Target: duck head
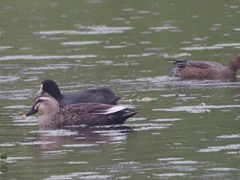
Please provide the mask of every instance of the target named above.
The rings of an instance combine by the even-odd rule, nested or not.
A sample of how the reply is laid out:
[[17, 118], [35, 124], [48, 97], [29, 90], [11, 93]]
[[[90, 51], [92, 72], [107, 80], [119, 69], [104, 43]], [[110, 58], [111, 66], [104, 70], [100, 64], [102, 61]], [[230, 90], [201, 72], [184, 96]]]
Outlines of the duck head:
[[30, 111], [27, 113], [23, 115], [22, 116], [22, 117], [26, 117], [36, 113], [38, 112], [42, 112], [47, 114], [53, 114], [57, 113], [59, 109], [59, 105], [57, 101], [52, 97], [46, 93], [45, 94], [40, 96], [36, 98], [34, 103]]
[[41, 83], [40, 88], [40, 89], [37, 94], [38, 94], [38, 96], [45, 94], [43, 93], [48, 93], [48, 94], [56, 99], [60, 99], [61, 97], [61, 93], [59, 88], [57, 84], [52, 80], [46, 79], [48, 80], [45, 80]]
[[230, 62], [228, 66], [231, 70], [235, 72], [239, 69], [240, 69], [240, 55], [236, 55], [238, 56], [233, 57]]

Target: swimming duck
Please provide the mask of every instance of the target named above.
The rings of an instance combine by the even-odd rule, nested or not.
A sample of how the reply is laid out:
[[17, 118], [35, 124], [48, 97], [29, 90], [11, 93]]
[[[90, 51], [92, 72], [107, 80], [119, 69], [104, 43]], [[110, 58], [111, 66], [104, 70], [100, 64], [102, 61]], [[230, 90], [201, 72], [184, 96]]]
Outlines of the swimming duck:
[[53, 97], [58, 101], [60, 107], [63, 107], [70, 104], [83, 103], [96, 103], [109, 104], [116, 105], [118, 100], [121, 98], [117, 97], [110, 89], [104, 88], [90, 89], [71, 93], [62, 95], [60, 90], [57, 84], [52, 80], [47, 79], [41, 83], [40, 90], [38, 91], [38, 95], [42, 95], [46, 92], [47, 93]]
[[58, 102], [51, 96], [46, 93], [36, 98], [34, 103], [30, 111], [21, 117], [26, 117], [34, 114], [39, 111], [44, 113], [40, 118], [38, 123], [40, 127], [57, 127], [77, 125], [83, 124], [91, 126], [103, 125], [122, 124], [129, 118], [136, 114], [137, 111], [122, 106], [94, 103], [81, 103], [68, 105], [60, 109]]
[[171, 62], [176, 66], [168, 69], [172, 72], [174, 76], [178, 77], [189, 78], [212, 79], [222, 79], [220, 78], [227, 79], [232, 81], [236, 81], [236, 72], [240, 67], [240, 55], [237, 55], [231, 59], [227, 67], [225, 67], [219, 63], [206, 61], [194, 61], [174, 60], [169, 61]]

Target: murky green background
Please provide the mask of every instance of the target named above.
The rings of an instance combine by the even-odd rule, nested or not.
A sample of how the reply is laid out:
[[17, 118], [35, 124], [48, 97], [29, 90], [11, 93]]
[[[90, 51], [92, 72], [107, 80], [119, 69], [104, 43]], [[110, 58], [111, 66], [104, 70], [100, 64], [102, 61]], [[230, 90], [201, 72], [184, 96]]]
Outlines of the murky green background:
[[[167, 60], [171, 58], [214, 61], [227, 65], [231, 57], [239, 53], [240, 43], [240, 2], [236, 0], [184, 0], [180, 1], [166, 0], [123, 0], [119, 1], [107, 0], [37, 1], [38, 0], [0, 1], [0, 153], [4, 151], [8, 156], [7, 162], [0, 163], [0, 179], [43, 179], [47, 180], [66, 179], [201, 179], [239, 179], [240, 120], [239, 101], [240, 84], [216, 81], [183, 81], [173, 77], [166, 68], [172, 66]], [[63, 92], [75, 91], [95, 87], [108, 87], [124, 99], [119, 104], [134, 105], [140, 112], [128, 121], [127, 125], [133, 128], [133, 132], [114, 129], [72, 129], [41, 131], [37, 125], [37, 115], [22, 120], [21, 115], [29, 110], [41, 82], [46, 79], [56, 80]], [[135, 93], [138, 98], [134, 101], [129, 101]]]

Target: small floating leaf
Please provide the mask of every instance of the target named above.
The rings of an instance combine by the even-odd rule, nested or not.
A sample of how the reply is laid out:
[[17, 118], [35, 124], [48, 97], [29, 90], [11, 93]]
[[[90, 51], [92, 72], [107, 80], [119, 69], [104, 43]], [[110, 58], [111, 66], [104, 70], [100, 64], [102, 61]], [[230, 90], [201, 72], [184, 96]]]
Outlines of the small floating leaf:
[[7, 158], [7, 154], [5, 152], [1, 152], [0, 155], [0, 160], [6, 160]]

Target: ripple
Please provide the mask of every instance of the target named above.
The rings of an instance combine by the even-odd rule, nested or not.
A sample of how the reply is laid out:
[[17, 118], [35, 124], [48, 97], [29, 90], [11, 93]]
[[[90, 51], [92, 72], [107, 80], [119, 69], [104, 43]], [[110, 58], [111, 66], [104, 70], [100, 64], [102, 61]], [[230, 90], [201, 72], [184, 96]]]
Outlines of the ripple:
[[29, 106], [21, 105], [13, 105], [15, 106], [10, 106], [2, 107], [5, 109], [18, 109], [29, 108]]
[[209, 108], [210, 109], [216, 109], [231, 108], [240, 107], [240, 105], [218, 105], [220, 106], [212, 105], [197, 105], [195, 106], [184, 106], [176, 107], [161, 109], [153, 109], [153, 111], [186, 111], [190, 113], [201, 113], [210, 112]]
[[61, 150], [57, 151], [44, 151], [41, 153], [46, 154], [52, 154], [56, 155], [67, 154], [67, 152], [73, 152], [73, 150]]
[[19, 59], [24, 60], [37, 60], [54, 59], [77, 59], [94, 58], [99, 56], [95, 55], [76, 55], [66, 56], [56, 55], [42, 56], [26, 55], [18, 55], [14, 56], [8, 56], [0, 57], [0, 60], [21, 60]]
[[0, 91], [0, 99], [9, 99], [13, 100], [17, 99], [20, 100], [25, 99], [29, 99], [29, 94], [31, 93], [30, 91], [32, 90], [28, 89], [16, 90], [11, 89], [10, 91]]
[[82, 161], [80, 162], [64, 162], [64, 164], [88, 164], [88, 162]]
[[133, 27], [114, 27], [100, 26], [93, 26], [91, 27], [92, 26], [88, 27], [89, 29], [97, 31], [108, 31], [112, 30], [110, 31], [119, 30], [131, 30], [135, 28]]
[[74, 132], [66, 130], [60, 129], [58, 130], [46, 130], [32, 131], [28, 133], [39, 133], [44, 135], [45, 136], [59, 136], [57, 137], [62, 136], [71, 136], [78, 135], [78, 132]]
[[[111, 175], [100, 175], [100, 173], [96, 172], [78, 172], [76, 173], [72, 173], [65, 175], [53, 175], [48, 178], [44, 178], [43, 180], [51, 180], [68, 179], [108, 179], [114, 177]], [[96, 175], [93, 174], [98, 174]]]
[[0, 76], [0, 83], [3, 83], [11, 81], [15, 81], [19, 79], [19, 77], [15, 76]]
[[77, 41], [73, 42], [63, 42], [60, 44], [65, 45], [83, 45], [98, 44], [102, 42], [103, 41]]
[[240, 47], [240, 43], [223, 43], [221, 44], [216, 44], [212, 46], [201, 46], [193, 47], [189, 47], [179, 48], [182, 50], [190, 50], [188, 51], [193, 50], [202, 50], [217, 49], [221, 49], [225, 47], [232, 47], [236, 48]]
[[173, 161], [171, 162], [166, 163], [169, 164], [178, 164], [176, 165], [181, 164], [197, 164], [200, 162], [196, 161]]
[[134, 9], [132, 8], [127, 8], [123, 9], [123, 11], [134, 11]]
[[1, 147], [9, 147], [16, 146], [16, 143], [2, 143], [4, 144], [0, 144]]
[[49, 64], [48, 66], [40, 67], [36, 67], [28, 68], [28, 70], [47, 70], [62, 69], [66, 69], [71, 68], [67, 65], [69, 64], [60, 65], [62, 64], [55, 64], [57, 65], [53, 64]]
[[61, 145], [64, 147], [90, 147], [99, 146], [99, 144], [70, 144], [66, 145]]
[[135, 162], [131, 161], [133, 162], [129, 161], [131, 162], [121, 162], [117, 164], [124, 165], [130, 165], [141, 164], [139, 162]]
[[178, 160], [182, 160], [184, 158], [160, 158], [157, 160], [162, 161], [171, 161], [176, 160], [174, 161]]
[[19, 160], [28, 159], [32, 159], [34, 157], [8, 157], [7, 160]]
[[42, 141], [33, 141], [35, 142], [21, 143], [19, 144], [22, 145], [42, 145], [53, 144], [56, 142], [50, 142], [44, 141], [46, 142]]
[[[19, 115], [15, 116], [12, 116], [12, 119], [14, 119], [13, 122], [38, 122], [38, 118], [33, 116], [28, 117], [27, 119], [24, 119]], [[29, 106], [28, 107], [29, 109]]]
[[80, 172], [76, 173], [72, 173], [65, 175], [53, 175], [48, 178], [42, 179], [45, 180], [51, 180], [66, 179], [70, 179], [83, 176], [89, 175], [100, 174], [97, 172]]
[[155, 176], [162, 177], [169, 177], [182, 176], [186, 176], [189, 174], [185, 173], [168, 173], [158, 174], [154, 173], [153, 175]]
[[210, 38], [209, 37], [209, 36], [205, 37], [198, 37], [192, 39], [195, 41], [203, 41]]
[[59, 34], [70, 35], [78, 35], [97, 34], [107, 34], [122, 33], [127, 30], [135, 29], [132, 27], [116, 27], [98, 26], [89, 26], [75, 25], [80, 29], [85, 29], [89, 31], [81, 31], [63, 30], [64, 31], [60, 30], [44, 31], [35, 32], [35, 34], [44, 35], [55, 35]]
[[240, 7], [236, 5], [235, 6], [231, 6], [228, 8], [234, 9], [238, 9]]
[[218, 136], [215, 138], [227, 139], [240, 138], [240, 135], [238, 134], [235, 134], [231, 135], [224, 135]]
[[130, 17], [130, 19], [142, 19], [144, 17], [140, 16], [134, 16]]
[[240, 43], [224, 43], [222, 44], [217, 44], [213, 45], [216, 46], [219, 47], [217, 46], [222, 47], [229, 47], [236, 46], [240, 46]]
[[133, 118], [128, 119], [128, 121], [143, 121], [147, 119], [148, 118], [137, 118], [131, 117]]
[[119, 46], [115, 45], [117, 46], [104, 46], [105, 49], [113, 49], [126, 48], [126, 46], [117, 45]]
[[118, 18], [112, 18], [112, 20], [119, 21], [125, 21], [126, 19], [120, 17]]
[[217, 49], [221, 49], [224, 47], [220, 46], [221, 47], [215, 46], [200, 46], [198, 47], [189, 47], [179, 48], [182, 50], [192, 51], [193, 50], [208, 50]]
[[160, 27], [151, 27], [148, 29], [155, 30], [166, 30], [173, 29], [177, 29], [177, 27], [171, 26], [162, 26]]
[[191, 56], [191, 54], [187, 53], [181, 53], [170, 55], [166, 53], [161, 53], [163, 54], [158, 54], [161, 56], [165, 58], [176, 58], [188, 56]]
[[0, 50], [10, 49], [14, 47], [12, 46], [0, 46]]
[[158, 129], [162, 129], [167, 128], [173, 124], [131, 124], [131, 125], [134, 129], [136, 131], [142, 131], [149, 130]]
[[153, 121], [158, 122], [162, 122], [175, 121], [179, 121], [184, 119], [176, 118], [171, 118], [169, 119], [160, 119], [150, 120]]
[[13, 124], [16, 126], [35, 126], [39, 124], [37, 123], [26, 123], [22, 124]]
[[231, 145], [221, 146], [212, 146], [205, 149], [201, 149], [196, 152], [217, 152], [221, 150], [235, 150], [240, 149], [240, 144], [229, 144]]
[[234, 28], [235, 31], [240, 31], [240, 28]]
[[6, 161], [8, 163], [16, 163], [18, 159], [19, 160], [22, 160], [33, 159], [33, 157], [8, 157]]
[[231, 168], [219, 167], [221, 168], [216, 168], [206, 169], [204, 170], [215, 171], [239, 171], [239, 169], [235, 168]]

